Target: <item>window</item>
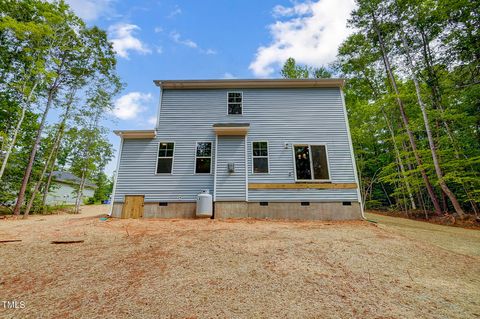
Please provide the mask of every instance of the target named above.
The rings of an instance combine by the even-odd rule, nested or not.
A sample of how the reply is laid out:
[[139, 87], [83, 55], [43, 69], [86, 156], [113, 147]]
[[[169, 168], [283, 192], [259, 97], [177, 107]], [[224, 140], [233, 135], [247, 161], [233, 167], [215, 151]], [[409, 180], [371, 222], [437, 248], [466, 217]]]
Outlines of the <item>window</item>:
[[253, 142], [252, 145], [253, 170], [253, 173], [269, 173], [268, 152], [268, 143], [266, 142]]
[[328, 164], [327, 150], [325, 145], [294, 145], [295, 166], [296, 178], [298, 180], [330, 180]]
[[241, 115], [242, 113], [242, 93], [240, 92], [228, 92], [228, 114], [231, 115]]
[[157, 163], [156, 173], [171, 173], [172, 171], [173, 162], [174, 144], [173, 142], [160, 142], [159, 147]]
[[196, 147], [195, 173], [211, 173], [212, 146], [212, 142], [197, 142]]

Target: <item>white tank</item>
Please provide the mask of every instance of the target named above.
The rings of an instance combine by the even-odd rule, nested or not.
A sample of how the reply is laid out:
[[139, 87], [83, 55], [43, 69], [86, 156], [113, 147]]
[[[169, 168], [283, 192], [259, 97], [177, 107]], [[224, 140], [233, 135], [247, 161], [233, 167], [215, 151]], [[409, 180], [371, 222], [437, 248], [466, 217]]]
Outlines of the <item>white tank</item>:
[[209, 217], [213, 216], [212, 215], [213, 208], [212, 197], [209, 193], [209, 190], [202, 190], [202, 192], [201, 193], [197, 195], [196, 216]]

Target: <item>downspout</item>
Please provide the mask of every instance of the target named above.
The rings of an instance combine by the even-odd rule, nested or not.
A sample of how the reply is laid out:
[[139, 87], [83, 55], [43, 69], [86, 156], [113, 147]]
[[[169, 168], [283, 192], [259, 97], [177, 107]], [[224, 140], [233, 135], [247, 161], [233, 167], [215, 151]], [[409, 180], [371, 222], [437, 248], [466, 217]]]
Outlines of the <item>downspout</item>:
[[216, 198], [217, 182], [217, 157], [218, 151], [217, 153], [218, 147], [218, 136], [216, 133], [215, 140], [215, 150], [214, 157], [215, 155], [214, 164], [214, 185], [213, 200], [214, 204], [216, 202]]
[[248, 167], [248, 146], [247, 141], [248, 133], [247, 135], [246, 133], [244, 142], [245, 144], [245, 193], [245, 201], [248, 202], [249, 200], [249, 195], [248, 180], [248, 176], [249, 172]]
[[361, 215], [364, 220], [366, 219], [364, 212], [363, 203], [360, 190], [360, 185], [358, 177], [357, 167], [355, 158], [354, 153], [353, 145], [351, 136], [350, 129], [347, 112], [346, 109], [345, 99], [343, 91], [344, 90], [340, 87], [340, 91], [342, 102], [344, 117], [345, 122], [347, 131], [349, 145], [350, 149], [351, 157], [354, 173], [355, 183], [356, 181], [357, 187], [357, 195], [360, 206], [361, 211]]
[[120, 136], [121, 140], [120, 139], [120, 144], [117, 162], [116, 169], [114, 176], [113, 187], [111, 198], [111, 203], [110, 210], [108, 214], [110, 216], [112, 216], [114, 204], [116, 189], [118, 176], [119, 172], [119, 168], [121, 159], [123, 144], [123, 140], [124, 142], [123, 136]]

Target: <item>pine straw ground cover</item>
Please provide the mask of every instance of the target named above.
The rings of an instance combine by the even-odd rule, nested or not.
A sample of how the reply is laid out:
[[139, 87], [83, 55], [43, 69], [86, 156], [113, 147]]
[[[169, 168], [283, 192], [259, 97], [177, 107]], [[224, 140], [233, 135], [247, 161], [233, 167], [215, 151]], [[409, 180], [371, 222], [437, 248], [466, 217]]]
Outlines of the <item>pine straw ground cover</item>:
[[[238, 220], [222, 221], [205, 219], [199, 220], [100, 220], [98, 214], [106, 211], [104, 207], [89, 206], [79, 215], [35, 216], [27, 220], [0, 220], [0, 239], [20, 238], [21, 242], [0, 244], [0, 300], [25, 301], [25, 309], [5, 310], [0, 302], [0, 318], [478, 318], [480, 314], [480, 257], [475, 250], [462, 250], [434, 245], [436, 236], [441, 236], [441, 229], [430, 230], [430, 236], [415, 238], [416, 232], [401, 233], [387, 223], [349, 222], [297, 222]], [[456, 228], [468, 234], [458, 239], [461, 247], [480, 245], [479, 231]], [[61, 239], [84, 239], [83, 244], [53, 245], [49, 241]]]

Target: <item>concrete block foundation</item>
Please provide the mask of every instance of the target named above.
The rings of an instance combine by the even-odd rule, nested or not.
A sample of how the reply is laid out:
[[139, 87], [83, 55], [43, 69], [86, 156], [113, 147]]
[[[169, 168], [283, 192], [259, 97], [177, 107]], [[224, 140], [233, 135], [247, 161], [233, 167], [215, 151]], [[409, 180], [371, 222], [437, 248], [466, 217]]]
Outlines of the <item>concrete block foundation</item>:
[[259, 202], [215, 202], [215, 218], [223, 219], [226, 218], [248, 218], [271, 219], [304, 220], [357, 220], [362, 219], [359, 202], [351, 202], [350, 206], [345, 205], [341, 202], [310, 202], [308, 206], [302, 206], [300, 202], [269, 202], [267, 206], [261, 206]]
[[[160, 206], [159, 203], [144, 203], [143, 216], [145, 218], [195, 218], [196, 207], [196, 203], [174, 203], [170, 202], [167, 206]], [[123, 203], [114, 203], [113, 208], [112, 217], [120, 218], [122, 213]]]
[[[268, 202], [268, 206], [263, 206], [258, 202], [214, 202], [215, 219], [244, 218], [271, 219], [302, 220], [357, 220], [361, 219], [360, 203], [351, 201], [351, 205], [345, 205], [341, 202], [310, 202], [308, 206], [304, 206], [299, 202]], [[160, 206], [159, 203], [144, 203], [143, 218], [195, 218], [196, 203], [192, 202], [190, 203], [168, 203], [168, 206]], [[114, 203], [112, 216], [120, 218], [122, 213], [123, 203]]]

